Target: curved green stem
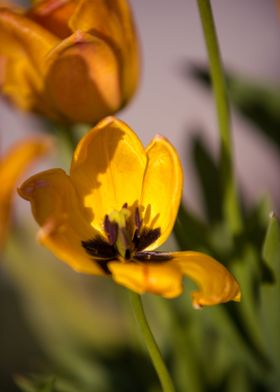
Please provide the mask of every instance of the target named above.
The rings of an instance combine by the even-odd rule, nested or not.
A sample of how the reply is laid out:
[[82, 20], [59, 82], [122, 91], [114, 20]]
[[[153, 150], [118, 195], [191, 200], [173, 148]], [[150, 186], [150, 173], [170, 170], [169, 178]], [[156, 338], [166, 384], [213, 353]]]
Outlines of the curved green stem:
[[230, 115], [228, 101], [227, 92], [218, 43], [215, 26], [210, 0], [197, 0], [202, 25], [203, 29], [205, 42], [207, 47], [210, 71], [215, 98], [217, 115], [220, 135], [221, 151], [221, 176], [223, 191], [223, 205], [224, 213], [232, 233], [236, 234], [240, 232], [242, 226], [242, 222], [239, 203], [234, 178], [234, 174], [232, 154], [232, 147], [230, 123]]
[[175, 392], [175, 390], [170, 376], [162, 357], [158, 346], [152, 333], [147, 321], [140, 296], [134, 292], [130, 291], [131, 302], [134, 310], [135, 315], [144, 338], [145, 343], [151, 359], [160, 380], [163, 392]]

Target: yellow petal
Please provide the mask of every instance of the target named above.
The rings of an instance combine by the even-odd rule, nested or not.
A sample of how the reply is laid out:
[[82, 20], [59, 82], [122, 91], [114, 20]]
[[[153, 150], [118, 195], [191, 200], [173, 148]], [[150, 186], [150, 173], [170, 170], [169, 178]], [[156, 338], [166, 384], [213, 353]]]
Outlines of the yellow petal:
[[94, 237], [98, 234], [84, 218], [85, 214], [70, 179], [62, 169], [52, 169], [38, 174], [27, 180], [19, 189], [19, 194], [25, 199], [31, 202], [33, 215], [35, 219], [41, 227], [39, 234], [39, 241], [48, 248], [60, 259], [67, 263], [76, 271], [91, 274], [103, 274], [102, 271], [88, 255], [81, 244], [81, 240], [88, 240]]
[[115, 11], [115, 1], [113, 2], [105, 0], [81, 0], [77, 5], [76, 9], [69, 22], [69, 25], [73, 32], [79, 30], [85, 32], [97, 32], [98, 34], [110, 39], [120, 46], [122, 45], [122, 27]]
[[148, 160], [147, 168], [144, 177], [143, 188], [140, 205], [146, 208], [144, 219], [144, 225], [150, 228], [155, 228], [159, 227], [161, 231], [161, 237], [146, 249], [154, 249], [161, 245], [168, 237], [171, 232], [177, 215], [179, 204], [181, 199], [183, 183], [183, 174], [181, 164], [179, 158], [175, 149], [167, 140], [162, 137], [156, 137], [146, 149]]
[[81, 0], [69, 22], [69, 26], [75, 31], [79, 30], [90, 33], [104, 38], [107, 42], [111, 42], [116, 49], [116, 53], [118, 56], [122, 74], [122, 95], [124, 104], [132, 95], [138, 85], [139, 75], [139, 55], [138, 42], [134, 25], [133, 17], [128, 4], [127, 0], [111, 0], [107, 1], [103, 0]]
[[33, 138], [35, 139], [28, 139], [13, 146], [0, 160], [0, 180], [1, 184], [0, 191], [0, 248], [2, 247], [6, 236], [7, 228], [10, 212], [12, 196], [19, 178], [33, 161], [46, 154], [49, 149], [50, 143], [45, 139]]
[[110, 5], [114, 4], [117, 13], [119, 17], [120, 23], [122, 27], [123, 33], [123, 64], [124, 62], [123, 71], [123, 96], [124, 104], [129, 100], [134, 93], [138, 85], [140, 73], [140, 64], [139, 43], [134, 23], [133, 16], [128, 3], [126, 0], [110, 0]]
[[171, 262], [178, 265], [181, 269], [183, 274], [189, 277], [198, 285], [200, 290], [192, 293], [192, 300], [193, 306], [198, 308], [205, 305], [213, 305], [230, 301], [230, 300], [239, 301], [241, 296], [239, 284], [233, 276], [224, 266], [208, 255], [197, 252], [188, 251], [184, 252], [180, 252], [172, 253], [173, 258]]
[[41, 0], [36, 3], [26, 14], [28, 18], [34, 21], [55, 35], [60, 38], [65, 38], [72, 33], [68, 25], [68, 21], [72, 15], [74, 11], [78, 1], [72, 0]]
[[80, 196], [80, 201], [88, 210], [88, 215], [91, 221], [94, 226], [103, 229], [103, 221], [106, 214], [110, 214], [114, 210], [120, 210], [125, 202], [130, 206], [140, 199], [143, 177], [146, 164], [146, 158], [144, 148], [136, 135], [125, 123], [112, 117], [108, 117], [102, 121], [85, 136], [80, 142], [75, 151], [70, 172], [70, 176]]
[[109, 262], [108, 267], [112, 274], [112, 278], [118, 283], [140, 294], [147, 292], [163, 296], [163, 297], [170, 298], [176, 297], [182, 293], [182, 273], [177, 265], [173, 264], [170, 262], [159, 264], [139, 264], [131, 262], [131, 263]]
[[44, 67], [44, 58], [46, 55], [59, 41], [56, 37], [37, 24], [25, 17], [24, 15], [18, 14], [8, 9], [2, 8], [0, 11], [0, 21], [1, 53], [11, 55], [15, 55], [16, 53], [27, 56], [35, 66], [36, 70], [42, 70]]
[[95, 123], [106, 115], [113, 113], [119, 108], [121, 103], [120, 90], [120, 82], [119, 65], [112, 49], [105, 41], [97, 37], [93, 37], [85, 33], [77, 32], [57, 46], [48, 56], [48, 70], [45, 83], [46, 89], [46, 94], [56, 111], [72, 121], [77, 122]]
[[17, 106], [23, 110], [29, 110], [35, 106], [34, 95], [34, 91], [30, 87], [30, 83], [28, 83], [27, 77], [28, 73], [32, 67], [30, 67], [28, 59], [25, 57], [18, 58], [17, 60], [3, 57], [2, 80], [0, 88], [1, 88], [1, 93], [7, 97]]
[[0, 90], [2, 90], [4, 82], [5, 77], [5, 73], [7, 64], [7, 59], [5, 57], [1, 56], [0, 57]]
[[58, 41], [54, 36], [27, 18], [10, 10], [4, 8], [0, 10], [0, 55], [7, 59], [7, 66], [5, 67], [2, 85], [2, 91], [7, 95], [18, 105], [23, 109], [32, 109], [38, 106], [37, 96], [42, 89], [45, 57], [48, 52]]

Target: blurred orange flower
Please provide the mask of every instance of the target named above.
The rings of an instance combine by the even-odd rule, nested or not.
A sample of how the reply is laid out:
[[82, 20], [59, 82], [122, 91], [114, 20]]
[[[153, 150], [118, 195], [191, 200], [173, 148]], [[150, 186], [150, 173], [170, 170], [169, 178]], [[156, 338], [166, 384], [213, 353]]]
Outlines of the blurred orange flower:
[[2, 93], [23, 110], [38, 112], [53, 119], [63, 122], [74, 122], [95, 123], [106, 115], [114, 113], [124, 106], [133, 95], [138, 84], [139, 72], [139, 64], [138, 45], [131, 12], [126, 0], [45, 0], [36, 2], [32, 8], [25, 12], [19, 12], [18, 8], [4, 7], [0, 8], [0, 57], [2, 65], [0, 69], [0, 86]]
[[125, 124], [111, 116], [102, 121], [81, 140], [74, 153], [69, 176], [62, 169], [53, 169], [39, 173], [27, 180], [19, 189], [20, 196], [31, 202], [33, 214], [40, 227], [39, 240], [59, 258], [64, 261], [77, 271], [89, 274], [104, 275], [138, 293], [150, 292], [169, 298], [176, 297], [182, 293], [182, 279], [185, 274], [196, 282], [200, 289], [192, 294], [193, 306], [212, 305], [223, 302], [240, 299], [240, 291], [238, 283], [226, 268], [209, 256], [198, 252], [158, 252], [154, 250], [164, 242], [171, 233], [177, 214], [182, 192], [183, 175], [180, 161], [176, 151], [166, 139], [157, 135], [145, 150], [135, 133]]
[[49, 143], [43, 139], [34, 138], [21, 141], [8, 150], [4, 156], [0, 157], [0, 181], [1, 185], [0, 190], [0, 250], [3, 246], [6, 238], [10, 214], [12, 197], [15, 190], [16, 184], [20, 176], [25, 172], [29, 165], [35, 161], [38, 158], [46, 154], [49, 148]]

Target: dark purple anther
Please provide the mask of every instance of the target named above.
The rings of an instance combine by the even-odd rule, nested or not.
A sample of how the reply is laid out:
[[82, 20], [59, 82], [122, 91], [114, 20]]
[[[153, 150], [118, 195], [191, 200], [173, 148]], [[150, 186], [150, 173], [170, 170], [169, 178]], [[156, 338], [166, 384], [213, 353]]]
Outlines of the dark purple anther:
[[173, 258], [171, 253], [167, 252], [145, 251], [147, 252], [137, 252], [135, 256], [133, 257], [137, 260], [141, 262], [162, 263], [170, 260]]
[[135, 234], [138, 239], [140, 236], [140, 232], [142, 224], [142, 222], [140, 218], [139, 208], [137, 207], [135, 210], [135, 223], [136, 229]]
[[114, 245], [117, 239], [118, 227], [117, 223], [113, 222], [110, 222], [109, 217], [110, 216], [106, 215], [104, 221], [104, 229], [107, 235], [108, 239], [110, 245]]

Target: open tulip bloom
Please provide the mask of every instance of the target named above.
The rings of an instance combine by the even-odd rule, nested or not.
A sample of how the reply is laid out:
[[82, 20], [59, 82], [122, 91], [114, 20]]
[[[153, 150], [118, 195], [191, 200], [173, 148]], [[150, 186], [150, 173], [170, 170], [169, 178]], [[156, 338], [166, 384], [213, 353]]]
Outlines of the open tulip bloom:
[[145, 149], [134, 132], [125, 123], [109, 116], [103, 120], [80, 141], [74, 153], [69, 176], [61, 169], [53, 169], [36, 174], [25, 182], [19, 189], [19, 194], [25, 199], [31, 202], [33, 214], [41, 228], [38, 236], [41, 243], [47, 247], [59, 258], [79, 272], [110, 277], [118, 283], [138, 293], [150, 292], [168, 298], [176, 297], [182, 293], [182, 280], [185, 275], [191, 278], [198, 286], [199, 290], [192, 293], [192, 302], [195, 307], [217, 304], [231, 300], [239, 301], [240, 295], [239, 284], [226, 268], [208, 255], [194, 251], [174, 252], [160, 252], [154, 250], [166, 241], [172, 230], [176, 217], [182, 194], [183, 176], [182, 167], [176, 151], [169, 141], [157, 135]]

